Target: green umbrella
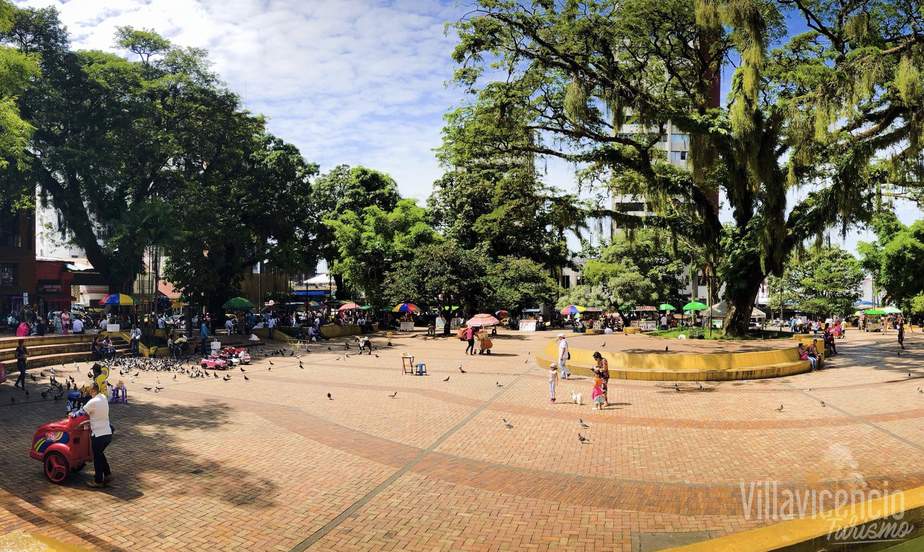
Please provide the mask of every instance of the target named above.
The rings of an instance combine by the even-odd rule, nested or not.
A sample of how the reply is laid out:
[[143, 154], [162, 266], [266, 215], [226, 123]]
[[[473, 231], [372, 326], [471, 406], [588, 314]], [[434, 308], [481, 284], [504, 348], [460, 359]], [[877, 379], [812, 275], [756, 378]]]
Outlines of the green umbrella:
[[864, 311], [865, 315], [870, 315], [877, 316], [886, 314], [883, 308], [872, 308]]
[[883, 313], [886, 314], [901, 314], [901, 310], [893, 306], [887, 306], [882, 309]]
[[671, 311], [678, 310], [673, 305], [666, 303], [664, 303], [659, 305], [659, 310], [662, 311]]
[[686, 312], [695, 311], [699, 311], [707, 309], [707, 305], [697, 301], [692, 301], [683, 306], [683, 311]]
[[235, 311], [243, 311], [253, 309], [254, 305], [247, 299], [242, 297], [235, 297], [230, 299], [223, 304], [223, 308], [226, 310]]

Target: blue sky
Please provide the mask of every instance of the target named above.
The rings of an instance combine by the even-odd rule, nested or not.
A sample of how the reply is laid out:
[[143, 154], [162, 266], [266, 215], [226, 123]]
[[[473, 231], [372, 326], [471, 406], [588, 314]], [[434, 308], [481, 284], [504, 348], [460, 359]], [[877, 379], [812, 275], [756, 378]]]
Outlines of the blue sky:
[[[432, 152], [439, 144], [444, 112], [463, 101], [463, 93], [449, 82], [455, 66], [450, 58], [455, 38], [445, 30], [446, 22], [456, 21], [471, 8], [471, 0], [14, 0], [19, 6], [57, 7], [76, 47], [113, 50], [115, 27], [125, 25], [154, 29], [180, 45], [207, 48], [216, 71], [242, 98], [249, 110], [267, 115], [270, 131], [299, 147], [306, 159], [319, 163], [323, 172], [340, 163], [369, 166], [392, 174], [404, 195], [424, 201], [441, 171]], [[547, 180], [561, 189], [574, 189], [573, 168], [561, 162], [549, 162]], [[914, 206], [899, 204], [899, 217], [907, 222], [922, 216]], [[857, 239], [872, 239], [863, 233], [850, 232], [845, 243], [852, 250]], [[792, 33], [804, 30], [798, 18], [789, 18]], [[723, 97], [727, 94], [731, 67], [723, 78]], [[808, 190], [793, 191], [793, 201]]]

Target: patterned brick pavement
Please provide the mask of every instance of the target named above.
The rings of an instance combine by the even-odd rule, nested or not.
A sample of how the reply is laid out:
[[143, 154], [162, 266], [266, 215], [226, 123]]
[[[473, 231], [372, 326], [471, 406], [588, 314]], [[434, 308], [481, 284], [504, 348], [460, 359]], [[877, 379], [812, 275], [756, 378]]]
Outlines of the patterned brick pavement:
[[[924, 368], [924, 335], [908, 335], [910, 350], [898, 357], [893, 336], [852, 334], [825, 371], [772, 380], [679, 385], [654, 382], [611, 382], [611, 407], [601, 413], [566, 401], [549, 404], [544, 371], [531, 358], [551, 334], [500, 336], [493, 356], [464, 357], [460, 341], [396, 336], [373, 356], [353, 356], [339, 344], [315, 346], [299, 360], [291, 357], [262, 360], [247, 368], [248, 382], [235, 370], [231, 382], [142, 374], [131, 387], [132, 405], [112, 407], [117, 434], [109, 453], [116, 480], [104, 493], [86, 489], [84, 473], [60, 488], [44, 482], [39, 463], [27, 457], [34, 427], [61, 416], [63, 405], [33, 397], [27, 402], [7, 384], [0, 386], [0, 535], [38, 534], [87, 550], [655, 550], [667, 543], [735, 532], [767, 522], [745, 516], [741, 483], [771, 481], [788, 490], [901, 489], [924, 484]], [[429, 377], [401, 375], [399, 356], [407, 351], [428, 364]], [[650, 337], [606, 336], [610, 349], [644, 347]], [[590, 381], [579, 378], [559, 385], [559, 399], [568, 399], [572, 388], [589, 397]], [[603, 339], [592, 336], [571, 339], [572, 346], [601, 347]], [[157, 379], [165, 389], [157, 394], [142, 389]], [[591, 440], [580, 445], [578, 431]]]

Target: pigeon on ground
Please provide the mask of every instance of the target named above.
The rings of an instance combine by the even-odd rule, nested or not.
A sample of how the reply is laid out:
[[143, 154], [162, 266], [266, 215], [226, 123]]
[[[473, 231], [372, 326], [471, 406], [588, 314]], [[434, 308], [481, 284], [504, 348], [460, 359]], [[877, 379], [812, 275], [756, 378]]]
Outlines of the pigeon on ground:
[[390, 395], [388, 396], [393, 399], [397, 397], [398, 392], [397, 391]]
[[590, 427], [589, 425], [585, 423], [582, 419], [579, 418], [579, 424], [582, 428], [587, 429]]
[[448, 382], [450, 380], [450, 376], [447, 376], [446, 378], [441, 381], [445, 382]]
[[820, 401], [820, 403], [822, 407], [826, 407], [826, 405], [824, 401]]
[[241, 365], [240, 370], [242, 373], [246, 371]]
[[496, 387], [500, 388], [504, 386], [498, 382], [496, 382]]
[[463, 374], [467, 373], [462, 367], [460, 364], [458, 367], [459, 372]]
[[243, 377], [245, 381], [249, 381], [249, 377], [245, 374]]
[[502, 418], [502, 420], [505, 426], [508, 430], [513, 428], [514, 427], [509, 421], [504, 418]]
[[589, 439], [584, 436], [580, 433], [578, 433], [578, 439], [581, 444], [589, 443], [590, 441]]
[[327, 398], [330, 400], [333, 400], [331, 393], [328, 392], [327, 394]]
[[784, 409], [784, 407], [782, 403], [776, 410], [780, 412], [782, 412]]

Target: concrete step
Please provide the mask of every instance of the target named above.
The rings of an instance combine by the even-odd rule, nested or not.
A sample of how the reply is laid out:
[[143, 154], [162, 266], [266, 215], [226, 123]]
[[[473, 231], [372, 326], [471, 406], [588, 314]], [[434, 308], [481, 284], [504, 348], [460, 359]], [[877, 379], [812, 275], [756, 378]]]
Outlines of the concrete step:
[[[64, 343], [32, 346], [27, 346], [28, 356], [40, 356], [59, 353], [86, 352], [90, 350], [90, 344], [79, 342], [72, 343], [68, 342]], [[0, 349], [0, 362], [14, 362], [16, 357], [14, 348]]]
[[[33, 356], [28, 357], [26, 364], [28, 370], [44, 367], [65, 365], [66, 366], [75, 362], [83, 362], [92, 360], [92, 353], [88, 350], [82, 351], [57, 353]], [[128, 354], [129, 348], [127, 344], [116, 346], [116, 355], [121, 356]], [[6, 362], [5, 366], [8, 375], [16, 371], [16, 367], [15, 362]]]
[[0, 350], [11, 348], [13, 349], [17, 346], [19, 339], [23, 339], [27, 348], [35, 346], [68, 343], [91, 343], [94, 337], [92, 334], [69, 334], [65, 335], [51, 334], [53, 335], [23, 337], [25, 338], [9, 337], [4, 337], [0, 338]]

